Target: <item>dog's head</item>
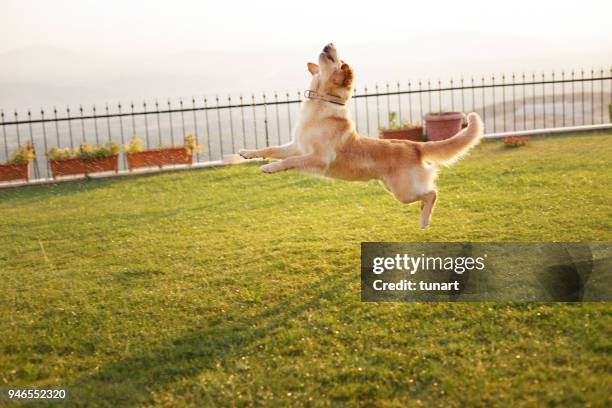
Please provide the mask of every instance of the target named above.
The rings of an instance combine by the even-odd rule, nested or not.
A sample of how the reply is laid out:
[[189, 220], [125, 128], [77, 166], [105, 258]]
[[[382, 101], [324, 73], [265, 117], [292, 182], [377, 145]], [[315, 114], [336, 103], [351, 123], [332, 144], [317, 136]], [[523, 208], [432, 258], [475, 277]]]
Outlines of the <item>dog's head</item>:
[[353, 78], [353, 71], [351, 67], [339, 58], [337, 50], [331, 42], [323, 48], [323, 52], [319, 56], [319, 64], [311, 63], [307, 64], [308, 70], [312, 75], [310, 90], [314, 91], [320, 94], [334, 96], [347, 100], [351, 97]]

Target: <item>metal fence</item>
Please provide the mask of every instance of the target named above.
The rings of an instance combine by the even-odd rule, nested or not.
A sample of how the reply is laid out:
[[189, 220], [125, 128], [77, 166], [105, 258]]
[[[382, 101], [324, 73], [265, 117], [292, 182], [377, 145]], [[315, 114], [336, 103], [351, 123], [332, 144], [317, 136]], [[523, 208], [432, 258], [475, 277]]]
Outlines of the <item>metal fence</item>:
[[[52, 147], [78, 147], [81, 143], [104, 144], [112, 140], [125, 145], [133, 135], [139, 135], [147, 148], [165, 145], [181, 144], [185, 134], [193, 133], [204, 151], [194, 157], [196, 163], [220, 161], [225, 155], [235, 153], [243, 147], [254, 148], [287, 142], [291, 139], [291, 130], [297, 118], [301, 94], [285, 92], [259, 95], [218, 97], [211, 98], [201, 97], [175, 101], [149, 102], [72, 108], [29, 110], [25, 113], [0, 111], [0, 124], [2, 141], [0, 149], [0, 163], [9, 159], [12, 152], [25, 142], [33, 143], [38, 153], [33, 164], [33, 179], [45, 179], [51, 176], [45, 154]], [[612, 119], [612, 68], [596, 70], [585, 70], [556, 73], [499, 75], [452, 79], [446, 82], [426, 80], [387, 83], [370, 87], [356, 87], [349, 109], [359, 133], [377, 137], [379, 128], [388, 125], [389, 112], [395, 112], [400, 122], [420, 122], [423, 115], [429, 112], [452, 111], [477, 111], [483, 119], [487, 133], [494, 133], [610, 123]], [[125, 158], [119, 165], [125, 169]]]

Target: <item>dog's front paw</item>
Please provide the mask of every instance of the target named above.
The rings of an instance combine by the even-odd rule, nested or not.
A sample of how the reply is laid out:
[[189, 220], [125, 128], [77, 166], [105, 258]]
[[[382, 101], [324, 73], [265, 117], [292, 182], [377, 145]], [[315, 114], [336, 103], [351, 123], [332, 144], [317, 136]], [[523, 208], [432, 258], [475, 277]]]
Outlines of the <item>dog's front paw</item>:
[[250, 159], [255, 158], [255, 150], [252, 150], [242, 149], [238, 151], [239, 155], [245, 159]]
[[265, 173], [270, 174], [274, 173], [280, 170], [279, 164], [278, 163], [280, 162], [274, 162], [262, 166], [261, 165], [260, 170]]

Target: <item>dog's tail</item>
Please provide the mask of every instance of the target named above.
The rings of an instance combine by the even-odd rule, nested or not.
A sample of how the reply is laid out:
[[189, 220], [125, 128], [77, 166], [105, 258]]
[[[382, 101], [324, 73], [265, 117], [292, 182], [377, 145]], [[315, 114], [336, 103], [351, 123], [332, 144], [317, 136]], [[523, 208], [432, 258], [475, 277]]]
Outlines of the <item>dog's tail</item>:
[[483, 133], [483, 124], [478, 114], [473, 112], [468, 115], [468, 126], [452, 137], [442, 141], [438, 141], [426, 142], [419, 145], [421, 156], [423, 160], [427, 160], [442, 164], [449, 165], [453, 163], [465, 154], [480, 141]]

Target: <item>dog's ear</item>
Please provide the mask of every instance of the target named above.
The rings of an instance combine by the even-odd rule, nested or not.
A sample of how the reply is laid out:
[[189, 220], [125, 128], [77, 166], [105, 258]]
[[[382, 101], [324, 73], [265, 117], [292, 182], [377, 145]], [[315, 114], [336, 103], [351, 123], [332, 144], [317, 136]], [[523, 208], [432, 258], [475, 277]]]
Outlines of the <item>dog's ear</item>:
[[313, 76], [318, 74], [319, 72], [319, 66], [316, 64], [312, 63], [308, 62], [310, 63], [307, 63], [308, 70]]
[[352, 84], [353, 80], [353, 72], [351, 67], [348, 64], [344, 63], [341, 66], [340, 71], [336, 72], [332, 77], [332, 80], [335, 85], [341, 86], [349, 89]]

